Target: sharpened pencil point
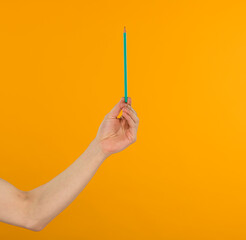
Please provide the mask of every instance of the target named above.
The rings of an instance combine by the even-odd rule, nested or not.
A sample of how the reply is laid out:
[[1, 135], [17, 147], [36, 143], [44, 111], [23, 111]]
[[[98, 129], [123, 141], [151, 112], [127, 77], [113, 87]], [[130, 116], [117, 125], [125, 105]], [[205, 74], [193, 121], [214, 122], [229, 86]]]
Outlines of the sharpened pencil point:
[[126, 27], [124, 25], [124, 33], [126, 33]]

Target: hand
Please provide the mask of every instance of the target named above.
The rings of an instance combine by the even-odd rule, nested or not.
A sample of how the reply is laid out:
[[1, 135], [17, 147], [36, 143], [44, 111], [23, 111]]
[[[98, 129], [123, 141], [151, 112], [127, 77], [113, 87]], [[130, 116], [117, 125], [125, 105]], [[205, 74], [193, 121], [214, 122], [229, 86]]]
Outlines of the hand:
[[[138, 125], [139, 125], [139, 119], [135, 110], [131, 106], [131, 100], [130, 96], [127, 103], [124, 102], [124, 96], [114, 107], [105, 117], [99, 128], [97, 135], [95, 140], [97, 141], [103, 153], [107, 156], [121, 151], [136, 141]], [[122, 116], [119, 118], [117, 118], [121, 111], [122, 109]]]

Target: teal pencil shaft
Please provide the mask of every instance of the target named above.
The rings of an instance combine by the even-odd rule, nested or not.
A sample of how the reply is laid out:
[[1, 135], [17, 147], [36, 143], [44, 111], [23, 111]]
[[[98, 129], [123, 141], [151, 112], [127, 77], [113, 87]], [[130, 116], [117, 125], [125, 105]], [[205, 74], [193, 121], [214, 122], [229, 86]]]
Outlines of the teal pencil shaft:
[[127, 104], [127, 57], [126, 42], [126, 32], [124, 32], [123, 35], [124, 51], [124, 89], [125, 101]]

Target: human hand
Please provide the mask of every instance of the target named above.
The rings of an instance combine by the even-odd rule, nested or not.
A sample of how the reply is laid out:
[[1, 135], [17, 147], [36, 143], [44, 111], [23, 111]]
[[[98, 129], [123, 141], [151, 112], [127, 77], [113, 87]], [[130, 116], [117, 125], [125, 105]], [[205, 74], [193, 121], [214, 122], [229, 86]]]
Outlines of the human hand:
[[[132, 102], [130, 97], [128, 97], [128, 101], [126, 104], [124, 101], [124, 96], [114, 107], [105, 117], [99, 128], [97, 135], [95, 139], [96, 140], [105, 156], [110, 156], [111, 154], [119, 152], [126, 148], [133, 143], [136, 142], [137, 132], [138, 127], [139, 123], [139, 119], [135, 110], [132, 108], [131, 103]], [[122, 109], [122, 116], [119, 118], [117, 118], [121, 111]]]

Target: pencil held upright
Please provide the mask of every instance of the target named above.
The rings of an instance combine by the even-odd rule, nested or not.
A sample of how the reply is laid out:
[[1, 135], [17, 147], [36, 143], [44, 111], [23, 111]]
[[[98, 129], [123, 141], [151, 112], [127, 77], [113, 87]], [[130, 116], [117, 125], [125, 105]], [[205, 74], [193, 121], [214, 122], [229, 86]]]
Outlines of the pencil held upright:
[[124, 26], [123, 38], [123, 42], [124, 56], [124, 91], [125, 101], [127, 104], [127, 56], [126, 41], [126, 27]]

